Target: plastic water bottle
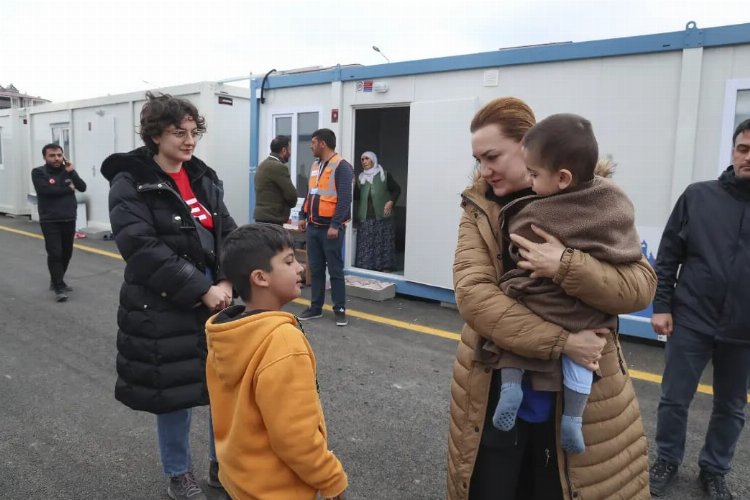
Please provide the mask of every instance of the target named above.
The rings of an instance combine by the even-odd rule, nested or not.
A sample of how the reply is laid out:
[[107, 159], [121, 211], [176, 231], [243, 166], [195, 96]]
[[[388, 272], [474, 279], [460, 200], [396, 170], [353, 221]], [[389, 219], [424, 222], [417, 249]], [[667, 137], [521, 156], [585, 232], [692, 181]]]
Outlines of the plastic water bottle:
[[295, 226], [295, 228], [298, 224], [299, 220], [299, 212], [295, 210], [296, 211], [292, 211], [291, 216], [291, 225]]

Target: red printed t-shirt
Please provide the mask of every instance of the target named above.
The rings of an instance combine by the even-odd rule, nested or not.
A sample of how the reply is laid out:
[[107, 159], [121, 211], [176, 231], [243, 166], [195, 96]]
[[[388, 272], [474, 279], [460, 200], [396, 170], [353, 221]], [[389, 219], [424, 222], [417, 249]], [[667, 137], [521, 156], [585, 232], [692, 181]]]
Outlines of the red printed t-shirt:
[[214, 226], [212, 217], [210, 213], [197, 199], [191, 187], [189, 178], [185, 169], [181, 168], [179, 172], [175, 173], [169, 173], [170, 177], [174, 180], [181, 196], [190, 209], [193, 217], [198, 219], [201, 224], [207, 229], [212, 230]]

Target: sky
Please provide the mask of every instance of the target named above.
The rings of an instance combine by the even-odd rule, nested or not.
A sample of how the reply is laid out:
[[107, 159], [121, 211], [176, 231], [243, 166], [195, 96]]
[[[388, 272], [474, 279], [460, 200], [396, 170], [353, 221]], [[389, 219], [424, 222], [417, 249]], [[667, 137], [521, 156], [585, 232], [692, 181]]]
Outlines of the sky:
[[[375, 65], [386, 62], [384, 55], [393, 62], [490, 51], [505, 47], [558, 42], [595, 40], [684, 30], [687, 21], [696, 21], [699, 29], [750, 22], [750, 11], [745, 0], [413, 0], [201, 0], [0, 0], [0, 86], [15, 85], [20, 91], [55, 101], [67, 101], [207, 80], [213, 81], [302, 67], [347, 64]], [[372, 50], [374, 44], [383, 54]]]

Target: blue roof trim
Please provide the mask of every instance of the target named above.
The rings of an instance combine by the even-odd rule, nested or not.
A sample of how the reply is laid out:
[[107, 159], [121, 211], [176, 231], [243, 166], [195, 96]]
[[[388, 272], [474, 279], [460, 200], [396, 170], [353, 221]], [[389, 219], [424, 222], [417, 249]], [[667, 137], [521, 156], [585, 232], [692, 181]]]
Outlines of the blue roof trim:
[[714, 47], [750, 43], [750, 23], [713, 28], [697, 29], [691, 21], [685, 31], [582, 42], [517, 48], [473, 54], [427, 59], [369, 66], [348, 66], [308, 73], [272, 76], [268, 80], [268, 88], [275, 89], [331, 83], [335, 81], [347, 81], [474, 69], [607, 57], [674, 51], [697, 47]]

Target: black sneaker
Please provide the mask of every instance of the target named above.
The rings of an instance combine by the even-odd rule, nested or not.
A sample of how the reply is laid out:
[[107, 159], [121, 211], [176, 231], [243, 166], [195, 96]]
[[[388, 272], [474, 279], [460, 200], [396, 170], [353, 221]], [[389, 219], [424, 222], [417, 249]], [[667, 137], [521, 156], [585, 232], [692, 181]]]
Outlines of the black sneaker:
[[661, 458], [657, 458], [656, 462], [651, 467], [649, 471], [650, 490], [651, 496], [660, 497], [664, 495], [676, 476], [678, 471], [678, 464], [667, 461]]
[[207, 500], [198, 482], [195, 478], [192, 472], [188, 472], [182, 475], [170, 478], [167, 492], [168, 496], [174, 500]]
[[221, 483], [219, 479], [219, 463], [216, 461], [210, 461], [207, 483], [210, 487], [216, 488], [223, 489], [223, 485]]
[[310, 308], [307, 308], [301, 313], [296, 317], [301, 321], [310, 320], [320, 318], [322, 318], [323, 315], [321, 310], [317, 311]]
[[340, 309], [342, 310], [334, 310], [335, 319], [337, 327], [338, 326], [346, 326], [348, 323], [344, 309]]
[[68, 300], [68, 297], [64, 290], [65, 289], [59, 289], [55, 291], [55, 301], [58, 302], [64, 302]]
[[732, 500], [734, 497], [727, 485], [723, 474], [711, 472], [701, 469], [699, 477], [703, 491], [707, 493], [712, 500]]

